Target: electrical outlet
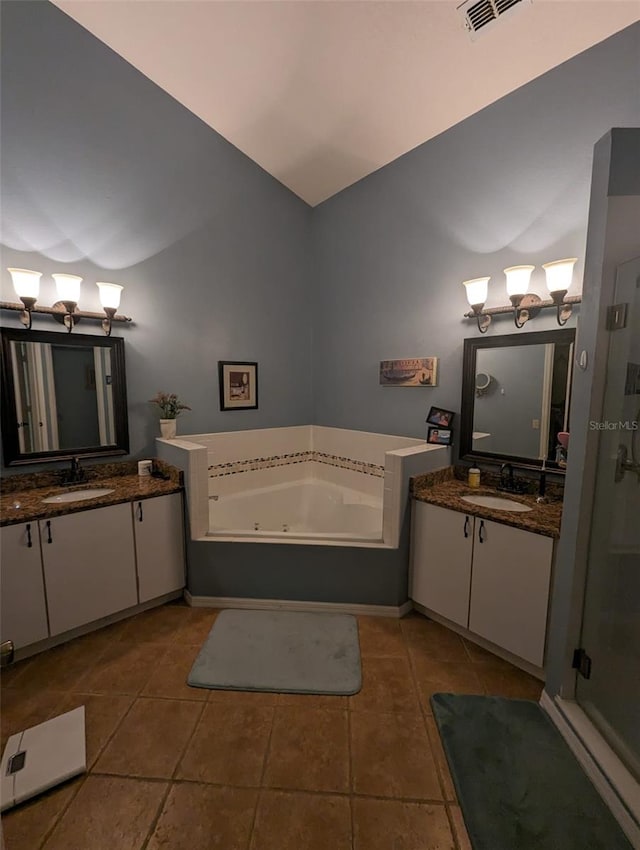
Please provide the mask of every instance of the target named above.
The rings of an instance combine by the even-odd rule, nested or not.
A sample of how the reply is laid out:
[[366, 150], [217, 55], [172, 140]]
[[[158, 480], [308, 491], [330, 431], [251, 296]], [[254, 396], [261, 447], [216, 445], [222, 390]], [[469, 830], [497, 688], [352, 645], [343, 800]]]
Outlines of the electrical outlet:
[[532, 422], [532, 429], [539, 430], [540, 428], [540, 420], [538, 419], [533, 419]]

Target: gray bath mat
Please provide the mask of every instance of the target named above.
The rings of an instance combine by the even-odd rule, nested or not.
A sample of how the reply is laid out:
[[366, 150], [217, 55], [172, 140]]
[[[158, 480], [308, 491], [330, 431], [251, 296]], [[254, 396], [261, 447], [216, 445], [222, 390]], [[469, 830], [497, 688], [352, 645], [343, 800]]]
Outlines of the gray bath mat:
[[444, 694], [434, 694], [431, 699], [434, 717], [438, 726], [472, 846], [476, 850], [632, 850], [631, 845], [560, 734], [537, 703], [506, 698]]
[[214, 689], [247, 690], [294, 693], [352, 695], [361, 689], [361, 669], [357, 622], [352, 615], [315, 613], [236, 610], [224, 610], [218, 616], [186, 680], [190, 686]]

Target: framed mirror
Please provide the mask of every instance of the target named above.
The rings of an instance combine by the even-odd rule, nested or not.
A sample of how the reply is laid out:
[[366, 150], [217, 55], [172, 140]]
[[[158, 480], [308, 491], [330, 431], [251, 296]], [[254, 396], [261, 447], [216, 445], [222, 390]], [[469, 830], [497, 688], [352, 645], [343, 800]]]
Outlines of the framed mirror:
[[540, 467], [544, 458], [548, 468], [564, 473], [565, 455], [557, 435], [568, 431], [568, 425], [575, 329], [553, 330], [464, 340], [460, 451], [460, 459], [477, 460], [511, 461], [522, 466]]
[[119, 338], [2, 328], [2, 435], [4, 464], [8, 466], [69, 458], [73, 456], [103, 456], [127, 454], [129, 448], [124, 349], [124, 340]]

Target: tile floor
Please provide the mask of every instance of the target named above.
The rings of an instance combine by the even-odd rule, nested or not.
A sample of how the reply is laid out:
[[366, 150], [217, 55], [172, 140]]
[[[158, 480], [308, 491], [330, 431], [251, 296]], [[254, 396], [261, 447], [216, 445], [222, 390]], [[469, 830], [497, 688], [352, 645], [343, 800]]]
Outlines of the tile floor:
[[6, 670], [2, 684], [2, 747], [8, 735], [82, 704], [86, 705], [88, 773], [4, 815], [5, 850], [325, 850], [471, 850], [429, 705], [429, 694], [439, 691], [494, 694], [538, 700], [542, 683], [416, 613], [402, 620], [358, 617], [364, 678], [362, 692], [352, 697], [312, 696], [200, 690], [187, 687], [185, 678], [216, 616], [216, 611], [171, 603], [70, 642]]

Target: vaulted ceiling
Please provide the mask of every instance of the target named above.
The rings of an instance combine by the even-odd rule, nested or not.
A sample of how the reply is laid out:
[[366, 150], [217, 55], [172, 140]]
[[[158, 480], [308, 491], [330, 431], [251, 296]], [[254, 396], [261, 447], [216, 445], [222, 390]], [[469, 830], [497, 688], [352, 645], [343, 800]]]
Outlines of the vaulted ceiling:
[[315, 205], [538, 76], [640, 19], [639, 0], [524, 0], [471, 40], [458, 10], [459, 0], [154, 0], [52, 0], [60, 8], [308, 203]]

